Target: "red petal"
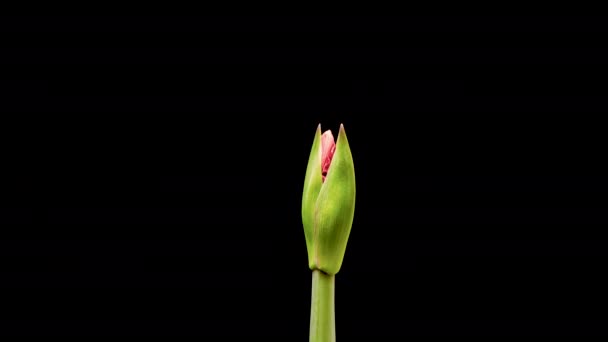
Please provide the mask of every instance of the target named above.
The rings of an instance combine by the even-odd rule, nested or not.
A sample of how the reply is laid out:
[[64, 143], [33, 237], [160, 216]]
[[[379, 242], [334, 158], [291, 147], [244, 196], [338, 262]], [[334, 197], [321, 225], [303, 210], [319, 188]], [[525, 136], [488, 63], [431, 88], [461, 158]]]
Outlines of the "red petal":
[[328, 171], [335, 151], [336, 145], [331, 131], [327, 129], [322, 135], [321, 142], [322, 154], [321, 158], [322, 172], [323, 181], [325, 181], [326, 175]]

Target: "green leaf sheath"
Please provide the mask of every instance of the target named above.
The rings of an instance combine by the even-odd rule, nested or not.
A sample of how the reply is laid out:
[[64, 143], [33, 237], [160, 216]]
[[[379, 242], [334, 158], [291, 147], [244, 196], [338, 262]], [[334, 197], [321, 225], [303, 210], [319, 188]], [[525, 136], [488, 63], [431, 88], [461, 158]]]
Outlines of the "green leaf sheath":
[[316, 267], [315, 261], [315, 244], [314, 239], [316, 231], [315, 214], [315, 205], [322, 185], [321, 162], [321, 127], [320, 124], [317, 128], [306, 172], [302, 202], [302, 220], [304, 228], [310, 270]]
[[312, 277], [311, 315], [310, 328], [310, 342], [336, 342], [335, 323], [335, 276], [327, 274], [319, 270], [314, 270]]
[[343, 126], [341, 126], [336, 144], [336, 149], [325, 181], [322, 186], [315, 205], [316, 215], [315, 219], [316, 231], [313, 242], [315, 250], [316, 260], [315, 267], [331, 275], [338, 273], [342, 265], [353, 221], [354, 216], [356, 189], [353, 159], [346, 135]]

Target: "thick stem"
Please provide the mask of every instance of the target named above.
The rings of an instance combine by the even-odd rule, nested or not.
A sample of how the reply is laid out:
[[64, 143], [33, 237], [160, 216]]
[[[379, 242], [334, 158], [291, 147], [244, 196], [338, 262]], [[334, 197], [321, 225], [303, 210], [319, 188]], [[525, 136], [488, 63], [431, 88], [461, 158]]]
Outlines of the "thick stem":
[[327, 274], [319, 270], [313, 270], [312, 281], [311, 313], [310, 328], [310, 342], [336, 342], [335, 325], [335, 276]]

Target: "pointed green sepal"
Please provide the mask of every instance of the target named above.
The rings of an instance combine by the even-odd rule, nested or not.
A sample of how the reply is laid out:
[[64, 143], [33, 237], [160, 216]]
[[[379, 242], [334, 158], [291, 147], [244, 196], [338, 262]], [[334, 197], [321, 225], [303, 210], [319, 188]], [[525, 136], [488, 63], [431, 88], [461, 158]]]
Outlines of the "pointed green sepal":
[[306, 172], [302, 202], [302, 220], [304, 228], [307, 249], [310, 269], [314, 269], [314, 257], [313, 253], [314, 249], [313, 244], [313, 236], [315, 228], [314, 215], [316, 202], [322, 185], [321, 164], [321, 125], [319, 124], [316, 131], [312, 147]]

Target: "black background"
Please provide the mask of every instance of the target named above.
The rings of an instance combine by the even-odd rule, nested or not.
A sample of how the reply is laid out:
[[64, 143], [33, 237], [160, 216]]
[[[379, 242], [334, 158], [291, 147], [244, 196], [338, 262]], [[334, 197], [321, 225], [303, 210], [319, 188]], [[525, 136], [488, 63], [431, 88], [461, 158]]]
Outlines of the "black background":
[[27, 335], [158, 336], [197, 335], [209, 341], [251, 336], [306, 342], [310, 307], [310, 279], [300, 214], [303, 179], [316, 125], [337, 132], [340, 122], [345, 124], [356, 168], [357, 196], [355, 218], [343, 266], [336, 280], [337, 331], [339, 339], [438, 336], [605, 335], [606, 281], [606, 176], [601, 167], [606, 158], [605, 124], [606, 76], [605, 17], [412, 17], [251, 17], [181, 17], [67, 16], [2, 18], [3, 165], [18, 176], [5, 177], [1, 213], [0, 272], [2, 333]]

